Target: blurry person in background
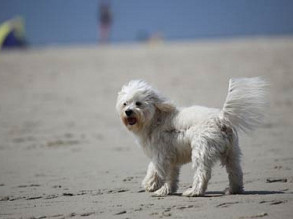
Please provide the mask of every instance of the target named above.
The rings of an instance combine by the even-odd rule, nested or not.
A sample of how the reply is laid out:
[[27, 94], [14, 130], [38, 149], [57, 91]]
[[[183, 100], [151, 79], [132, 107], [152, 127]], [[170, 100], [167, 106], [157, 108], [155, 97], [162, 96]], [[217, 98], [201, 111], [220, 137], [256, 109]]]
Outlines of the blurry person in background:
[[112, 23], [112, 16], [110, 8], [110, 3], [109, 1], [105, 1], [101, 0], [99, 6], [99, 15], [100, 33], [100, 43], [105, 43], [109, 42], [111, 25]]

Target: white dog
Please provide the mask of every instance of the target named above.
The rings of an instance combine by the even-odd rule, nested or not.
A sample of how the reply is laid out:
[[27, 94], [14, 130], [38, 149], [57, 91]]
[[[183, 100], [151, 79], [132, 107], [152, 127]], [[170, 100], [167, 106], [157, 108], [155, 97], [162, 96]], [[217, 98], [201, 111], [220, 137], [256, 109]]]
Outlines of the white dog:
[[231, 79], [229, 83], [229, 91], [223, 109], [208, 108], [200, 106], [195, 106], [184, 108], [178, 108], [145, 82], [140, 80], [134, 80], [125, 85], [119, 93], [116, 107], [124, 124], [130, 131], [134, 133], [145, 154], [151, 159], [147, 172], [142, 184], [146, 191], [155, 192], [155, 196], [165, 196], [177, 191], [180, 166], [191, 161], [195, 172], [192, 187], [183, 192], [183, 196], [204, 196], [208, 182], [211, 176], [211, 170], [216, 161], [220, 160], [222, 164], [226, 167], [229, 179], [229, 186], [228, 190], [229, 194], [237, 194], [243, 192], [243, 176], [240, 164], [240, 158], [241, 154], [238, 142], [237, 131], [249, 131], [260, 125], [263, 117], [263, 111], [265, 104], [265, 81], [258, 77], [252, 78]]

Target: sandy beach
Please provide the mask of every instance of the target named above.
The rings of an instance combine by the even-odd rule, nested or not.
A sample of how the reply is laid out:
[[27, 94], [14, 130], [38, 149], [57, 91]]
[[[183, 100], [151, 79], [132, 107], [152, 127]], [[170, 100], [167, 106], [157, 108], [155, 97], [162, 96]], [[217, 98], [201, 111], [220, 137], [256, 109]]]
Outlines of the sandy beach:
[[[242, 218], [293, 218], [293, 41], [293, 37], [277, 37], [230, 40], [151, 44], [95, 46], [55, 48], [51, 47], [18, 51], [3, 51], [0, 56], [0, 218], [57, 218]], [[206, 197], [197, 197], [189, 198], [181, 196], [182, 192], [191, 185], [193, 174], [190, 163], [182, 168], [178, 193], [165, 197], [155, 197], [144, 191], [141, 185], [149, 160], [136, 144], [133, 136], [123, 127], [115, 110], [116, 95], [122, 85], [132, 79], [143, 79], [147, 81], [180, 106], [199, 105], [222, 108], [227, 92], [229, 78], [262, 76], [270, 82], [268, 116], [263, 126], [249, 136], [240, 134], [240, 145], [243, 153], [242, 162], [244, 177], [245, 194], [239, 195], [224, 195], [223, 190], [228, 186], [228, 179], [224, 168], [218, 165], [214, 168]]]

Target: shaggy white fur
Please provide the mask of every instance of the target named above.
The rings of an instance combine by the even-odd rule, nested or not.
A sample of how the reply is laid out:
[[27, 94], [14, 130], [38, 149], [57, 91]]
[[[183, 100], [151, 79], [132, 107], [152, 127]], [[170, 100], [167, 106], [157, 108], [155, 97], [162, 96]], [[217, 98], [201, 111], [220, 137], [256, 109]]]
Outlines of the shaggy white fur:
[[228, 194], [237, 194], [243, 192], [243, 176], [240, 161], [241, 152], [239, 147], [237, 131], [242, 131], [247, 132], [255, 128], [260, 125], [263, 119], [263, 112], [265, 105], [265, 92], [266, 82], [257, 76], [256, 78], [249, 78], [231, 79], [229, 83], [229, 91], [223, 109], [216, 109], [199, 106], [195, 106], [184, 108], [178, 108], [145, 82], [141, 80], [132, 80], [119, 91], [116, 108], [124, 124], [130, 131], [134, 133], [145, 154], [149, 157], [151, 161], [148, 167], [147, 173], [142, 183], [143, 187], [148, 191], [158, 196], [164, 196], [177, 192], [180, 166], [191, 161], [195, 172], [192, 187], [183, 192], [183, 196], [204, 196], [208, 182], [211, 176], [211, 170], [216, 161], [220, 160], [222, 164], [226, 167], [229, 179], [229, 183]]

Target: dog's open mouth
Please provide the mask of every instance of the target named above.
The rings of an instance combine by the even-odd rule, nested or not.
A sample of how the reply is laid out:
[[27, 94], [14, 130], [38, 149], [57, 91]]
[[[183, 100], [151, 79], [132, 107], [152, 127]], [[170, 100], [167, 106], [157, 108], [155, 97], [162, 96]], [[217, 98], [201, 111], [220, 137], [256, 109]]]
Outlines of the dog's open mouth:
[[127, 120], [128, 124], [131, 125], [135, 125], [137, 123], [137, 119], [134, 117], [128, 117]]

